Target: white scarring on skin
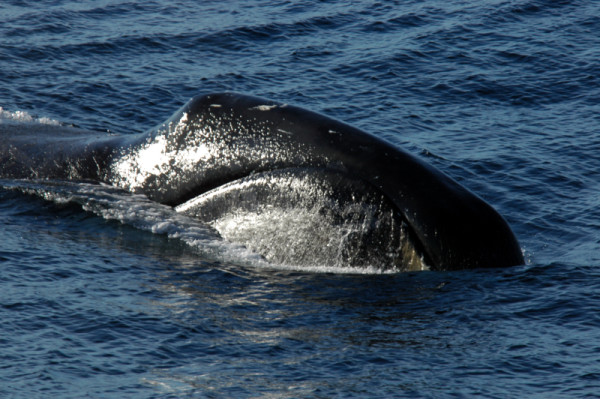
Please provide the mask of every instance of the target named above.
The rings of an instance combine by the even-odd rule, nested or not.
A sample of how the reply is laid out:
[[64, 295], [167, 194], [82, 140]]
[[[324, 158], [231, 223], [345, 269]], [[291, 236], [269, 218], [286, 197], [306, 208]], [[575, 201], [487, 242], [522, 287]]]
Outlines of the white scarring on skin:
[[260, 105], [250, 108], [251, 110], [268, 111], [269, 111], [278, 107], [278, 105]]

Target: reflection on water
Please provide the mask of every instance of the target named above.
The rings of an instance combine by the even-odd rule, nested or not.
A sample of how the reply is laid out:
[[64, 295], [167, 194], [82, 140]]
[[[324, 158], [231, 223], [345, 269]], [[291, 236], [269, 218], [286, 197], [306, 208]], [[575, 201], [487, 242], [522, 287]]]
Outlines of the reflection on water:
[[374, 378], [379, 367], [396, 363], [398, 351], [424, 350], [442, 345], [437, 337], [428, 331], [428, 326], [436, 322], [435, 303], [444, 285], [443, 276], [430, 274], [374, 275], [365, 276], [318, 274], [228, 266], [205, 265], [201, 268], [193, 261], [177, 262], [159, 277], [157, 288], [165, 298], [151, 304], [187, 331], [198, 331], [202, 334], [190, 334], [184, 339], [172, 344], [169, 350], [184, 359], [189, 357], [184, 366], [173, 369], [163, 368], [155, 370], [156, 378], [153, 383], [168, 386], [175, 391], [200, 389], [223, 394], [239, 394], [249, 385], [254, 393], [266, 388], [283, 394], [300, 395], [321, 389], [333, 375], [337, 378], [346, 371], [361, 374], [363, 379]]
[[[11, 247], [0, 254], [3, 269], [1, 313], [4, 324], [3, 353], [11, 361], [6, 375], [19, 375], [21, 383], [9, 383], [9, 390], [34, 382], [58, 390], [70, 385], [75, 374], [79, 391], [93, 391], [107, 376], [122, 389], [152, 389], [157, 396], [213, 395], [217, 397], [271, 396], [371, 396], [365, 387], [377, 387], [376, 397], [393, 397], [400, 390], [409, 398], [421, 392], [462, 391], [465, 379], [469, 381], [468, 397], [487, 390], [490, 384], [527, 385], [533, 390], [545, 391], [549, 383], [562, 386], [566, 380], [556, 381], [556, 368], [569, 370], [569, 376], [587, 387], [594, 372], [596, 319], [589, 317], [597, 304], [597, 272], [593, 267], [531, 266], [479, 271], [405, 273], [370, 275], [313, 273], [217, 262], [203, 256], [182, 241], [83, 213], [78, 206], [50, 203], [12, 191], [0, 191], [3, 216]], [[52, 252], [59, 241], [64, 249], [62, 257], [39, 255]], [[16, 216], [22, 221], [17, 226], [11, 225]]]

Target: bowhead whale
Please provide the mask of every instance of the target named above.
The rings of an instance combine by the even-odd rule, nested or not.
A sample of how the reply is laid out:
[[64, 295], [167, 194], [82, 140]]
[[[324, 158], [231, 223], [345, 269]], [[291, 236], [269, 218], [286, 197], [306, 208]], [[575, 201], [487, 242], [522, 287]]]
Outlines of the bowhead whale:
[[[328, 117], [293, 106], [230, 92], [194, 97], [166, 122], [143, 134], [111, 135], [63, 126], [0, 123], [0, 177], [7, 179], [57, 179], [104, 182], [135, 193], [142, 193], [152, 200], [175, 207], [179, 211], [213, 224], [226, 238], [246, 244], [269, 260], [311, 263], [319, 253], [329, 251], [351, 264], [376, 262], [382, 268], [447, 270], [519, 265], [524, 262], [520, 247], [508, 224], [490, 205], [446, 175], [418, 158], [381, 139]], [[256, 238], [260, 235], [288, 235], [286, 244], [278, 246]]]

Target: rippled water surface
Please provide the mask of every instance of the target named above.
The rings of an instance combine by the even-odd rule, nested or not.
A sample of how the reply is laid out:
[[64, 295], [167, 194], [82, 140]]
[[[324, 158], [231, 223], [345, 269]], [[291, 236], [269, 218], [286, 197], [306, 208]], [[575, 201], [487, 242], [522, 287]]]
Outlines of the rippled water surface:
[[289, 1], [7, 1], [0, 3], [0, 118], [72, 124], [88, 129], [128, 134], [144, 131], [163, 121], [193, 95], [216, 91], [238, 91], [297, 105], [345, 121], [417, 154], [484, 198], [509, 221], [521, 244], [528, 264], [508, 269], [443, 272], [360, 274], [319, 265], [303, 270], [270, 267], [243, 248], [218, 241], [206, 227], [138, 197], [83, 185], [40, 188], [37, 184], [2, 180], [0, 201], [0, 396], [9, 398], [152, 397], [432, 397], [595, 397], [600, 391], [600, 51], [600, 4], [594, 1], [491, 0], [475, 2], [453, 1], [351, 2]]

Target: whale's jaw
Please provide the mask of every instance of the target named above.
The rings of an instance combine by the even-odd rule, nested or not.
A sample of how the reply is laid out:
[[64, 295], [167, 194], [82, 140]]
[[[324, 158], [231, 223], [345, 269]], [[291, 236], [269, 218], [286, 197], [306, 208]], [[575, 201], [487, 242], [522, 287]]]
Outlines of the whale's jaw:
[[383, 271], [412, 271], [429, 269], [420, 243], [395, 205], [374, 187], [367, 183], [343, 173], [317, 168], [290, 168], [252, 175], [221, 186], [177, 206], [175, 210], [200, 219], [215, 228], [224, 238], [244, 245], [273, 263], [300, 266], [326, 265], [340, 267], [367, 267]]

